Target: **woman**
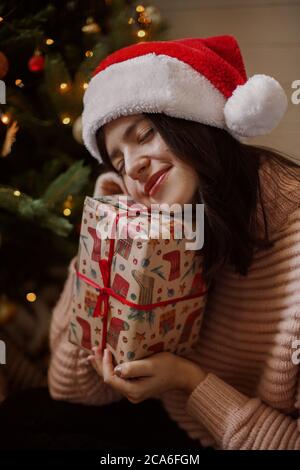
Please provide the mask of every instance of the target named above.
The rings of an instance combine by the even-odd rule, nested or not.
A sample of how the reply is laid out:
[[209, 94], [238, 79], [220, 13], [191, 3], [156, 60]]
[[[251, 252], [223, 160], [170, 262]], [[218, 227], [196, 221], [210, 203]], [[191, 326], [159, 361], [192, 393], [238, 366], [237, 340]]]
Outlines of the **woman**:
[[[284, 159], [279, 153], [266, 148], [246, 144], [242, 138], [268, 133], [277, 125], [286, 110], [286, 96], [277, 81], [264, 75], [257, 75], [247, 79], [241, 54], [236, 40], [231, 35], [203, 39], [189, 39], [133, 45], [115, 52], [100, 63], [84, 97], [83, 134], [85, 144], [93, 156], [105, 164], [106, 174], [100, 176], [98, 186], [103, 192], [126, 192], [142, 203], [204, 202], [205, 209], [204, 275], [211, 286], [197, 350], [184, 358], [164, 352], [143, 360], [122, 364], [121, 376], [114, 371], [110, 355], [102, 357], [97, 350], [88, 358], [82, 352], [76, 369], [71, 354], [64, 353], [70, 361], [69, 366], [81, 379], [81, 388], [66, 385], [58, 375], [59, 348], [66, 348], [65, 342], [57, 340], [49, 373], [49, 383], [52, 396], [96, 404], [106, 403], [124, 396], [136, 405], [150, 398], [159, 398], [171, 417], [193, 438], [204, 446], [225, 449], [300, 449], [300, 433], [297, 426], [299, 413], [299, 369], [293, 355], [295, 343], [300, 334], [299, 281], [300, 239], [300, 168]], [[159, 170], [169, 170], [154, 192], [146, 183]], [[57, 321], [52, 331], [52, 339], [63, 333], [63, 328]], [[94, 366], [92, 371], [85, 363], [86, 358]]]
[[[144, 203], [201, 202], [205, 206], [204, 274], [211, 287], [197, 348], [184, 358], [164, 351], [145, 359], [122, 364], [120, 373], [114, 370], [110, 354], [102, 356], [96, 349], [92, 357], [67, 341], [67, 333], [70, 316], [70, 301], [75, 258], [70, 264], [70, 274], [60, 300], [54, 311], [50, 337], [52, 355], [48, 378], [50, 393], [53, 399], [92, 405], [111, 405], [124, 397], [137, 407], [151, 399], [159, 400], [170, 417], [198, 445], [220, 449], [300, 449], [299, 413], [300, 401], [299, 367], [293, 354], [295, 342], [300, 335], [299, 271], [300, 251], [300, 168], [284, 159], [278, 152], [244, 143], [242, 138], [268, 133], [278, 124], [286, 108], [286, 98], [279, 84], [270, 77], [259, 75], [247, 79], [239, 47], [231, 35], [203, 39], [189, 39], [133, 45], [117, 51], [100, 63], [84, 97], [83, 134], [85, 144], [95, 158], [104, 162], [107, 173], [100, 175], [94, 194], [127, 193]], [[165, 176], [156, 187], [147, 185], [152, 175], [161, 170], [166, 170]]]

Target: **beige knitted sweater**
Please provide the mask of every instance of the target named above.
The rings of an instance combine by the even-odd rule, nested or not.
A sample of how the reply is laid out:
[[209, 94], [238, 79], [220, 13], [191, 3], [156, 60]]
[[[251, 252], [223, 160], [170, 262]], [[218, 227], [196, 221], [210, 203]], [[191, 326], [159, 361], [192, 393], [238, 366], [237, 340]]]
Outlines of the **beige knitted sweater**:
[[[198, 384], [190, 395], [177, 389], [154, 397], [160, 400], [172, 419], [194, 439], [198, 439], [203, 446], [213, 446], [217, 449], [300, 449], [300, 390], [299, 367], [292, 355], [296, 352], [294, 340], [300, 340], [300, 183], [295, 178], [284, 175], [277, 164], [265, 162], [260, 169], [263, 198], [272, 238], [277, 241], [272, 249], [257, 249], [247, 277], [236, 274], [232, 267], [227, 266], [219, 273], [214, 290], [210, 293], [197, 349], [187, 356], [209, 372], [204, 381]], [[89, 354], [68, 342], [67, 338], [71, 309], [71, 288], [74, 271], [75, 257], [69, 265], [69, 274], [60, 298], [54, 309], [50, 333], [51, 360], [48, 372], [48, 383], [51, 396], [55, 399], [91, 405], [100, 405], [119, 400], [124, 397], [102, 381], [85, 358]], [[261, 207], [258, 203], [257, 210], [258, 219], [262, 220]]]

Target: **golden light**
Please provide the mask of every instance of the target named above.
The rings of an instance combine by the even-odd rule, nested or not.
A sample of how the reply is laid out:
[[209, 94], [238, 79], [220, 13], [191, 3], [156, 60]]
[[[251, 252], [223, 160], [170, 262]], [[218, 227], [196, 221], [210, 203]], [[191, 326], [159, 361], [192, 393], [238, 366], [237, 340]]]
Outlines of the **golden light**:
[[66, 216], [70, 216], [71, 214], [71, 210], [69, 208], [65, 208], [63, 211], [63, 214]]
[[139, 30], [137, 33], [137, 36], [140, 37], [144, 37], [146, 34], [147, 33], [143, 30]]
[[21, 195], [21, 192], [19, 190], [15, 190], [13, 193], [13, 195], [17, 197]]
[[31, 292], [26, 295], [26, 299], [30, 302], [35, 302], [37, 297], [35, 293]]
[[139, 13], [144, 11], [145, 10], [144, 6], [140, 5], [139, 4], [136, 8], [136, 11], [139, 12]]
[[15, 85], [21, 87], [25, 86], [24, 85], [21, 79], [16, 79], [15, 81]]
[[85, 53], [85, 56], [88, 57], [92, 57], [93, 55], [93, 51], [89, 50], [88, 49]]
[[135, 21], [131, 16], [128, 20], [128, 24], [130, 25], [134, 23], [135, 23]]
[[72, 119], [68, 116], [64, 116], [63, 118], [62, 116], [62, 122], [65, 126], [66, 125], [70, 124], [71, 120]]
[[6, 125], [10, 123], [10, 118], [8, 114], [3, 114], [2, 113], [1, 118], [2, 123]]
[[63, 82], [63, 83], [60, 84], [60, 89], [63, 93], [64, 92], [68, 91], [70, 87], [68, 83]]
[[2, 22], [4, 20], [3, 17], [0, 17], [0, 22]]
[[82, 88], [85, 89], [89, 88], [88, 87], [88, 83], [86, 82], [85, 82], [82, 84]]
[[54, 42], [54, 40], [50, 38], [47, 38], [46, 41], [47, 46], [48, 45], [52, 45]]

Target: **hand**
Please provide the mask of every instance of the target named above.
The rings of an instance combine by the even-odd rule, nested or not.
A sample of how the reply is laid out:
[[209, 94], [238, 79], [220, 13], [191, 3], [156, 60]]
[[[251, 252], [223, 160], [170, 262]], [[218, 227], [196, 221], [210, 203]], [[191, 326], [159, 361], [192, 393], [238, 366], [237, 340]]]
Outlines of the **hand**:
[[169, 352], [156, 353], [149, 357], [134, 361], [123, 363], [119, 366], [121, 369], [121, 374], [117, 376], [117, 368], [113, 369], [112, 356], [109, 350], [102, 356], [101, 352], [97, 348], [93, 348], [95, 355], [88, 358], [94, 368], [103, 379], [105, 383], [110, 385], [126, 397], [131, 403], [138, 403], [146, 399], [156, 396], [169, 390], [178, 389], [189, 393], [204, 379], [206, 375], [196, 363], [182, 357]]
[[104, 173], [99, 176], [96, 181], [94, 193], [94, 197], [101, 196], [107, 196], [117, 194], [125, 194], [129, 195], [126, 187], [122, 177], [112, 171]]

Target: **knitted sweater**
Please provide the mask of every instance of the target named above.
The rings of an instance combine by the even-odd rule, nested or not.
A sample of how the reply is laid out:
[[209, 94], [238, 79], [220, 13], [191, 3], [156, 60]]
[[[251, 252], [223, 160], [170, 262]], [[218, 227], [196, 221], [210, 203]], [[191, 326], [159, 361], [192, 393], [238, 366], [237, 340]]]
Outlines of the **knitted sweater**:
[[[273, 162], [265, 162], [259, 170], [266, 215], [269, 223], [269, 232], [275, 243], [273, 248], [256, 249], [247, 277], [237, 274], [232, 266], [226, 265], [217, 275], [214, 289], [209, 293], [207, 305], [197, 347], [194, 352], [184, 356], [197, 363], [209, 374], [189, 394], [180, 390], [173, 390], [154, 397], [161, 402], [171, 418], [194, 439], [198, 439], [202, 446], [212, 446], [217, 449], [300, 449], [300, 392], [299, 367], [292, 356], [295, 351], [293, 342], [300, 338], [300, 188], [298, 168], [298, 180], [283, 173], [279, 166]], [[60, 298], [54, 309], [50, 332], [51, 359], [48, 371], [49, 394], [55, 399], [90, 405], [100, 405], [119, 400], [124, 397], [107, 384], [85, 360], [88, 354], [68, 341], [67, 337], [71, 311], [71, 287], [74, 274], [75, 257], [69, 265], [69, 274]], [[257, 219], [262, 222], [262, 207], [257, 203]]]

